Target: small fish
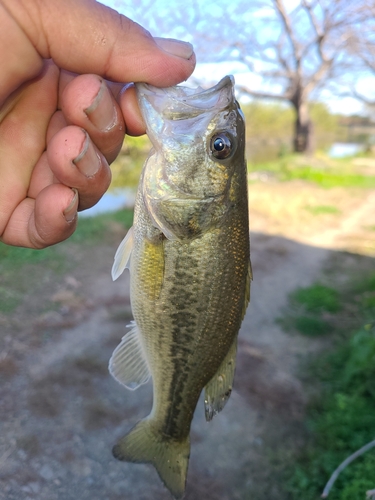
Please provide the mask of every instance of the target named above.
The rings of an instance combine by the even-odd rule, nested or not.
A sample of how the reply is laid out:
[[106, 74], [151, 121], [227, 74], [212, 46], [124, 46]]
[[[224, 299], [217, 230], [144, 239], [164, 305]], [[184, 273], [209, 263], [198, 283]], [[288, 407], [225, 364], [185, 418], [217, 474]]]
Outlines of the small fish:
[[234, 78], [229, 75], [209, 90], [176, 87], [161, 89], [144, 84], [136, 84], [137, 96], [150, 138], [154, 147], [143, 168], [135, 204], [134, 223], [116, 253], [112, 274], [114, 280], [128, 267], [130, 271], [131, 305], [134, 318], [131, 329], [123, 338], [111, 357], [109, 368], [112, 375], [127, 388], [134, 389], [147, 382], [151, 375], [153, 382], [153, 406], [150, 415], [142, 420], [113, 447], [113, 454], [117, 459], [132, 462], [153, 464], [167, 488], [177, 500], [184, 495], [190, 450], [189, 436], [192, 418], [201, 392], [205, 387], [205, 415], [208, 422], [223, 408], [231, 393], [235, 368], [238, 332], [250, 298], [250, 282], [252, 278], [250, 261], [244, 117], [234, 96]]

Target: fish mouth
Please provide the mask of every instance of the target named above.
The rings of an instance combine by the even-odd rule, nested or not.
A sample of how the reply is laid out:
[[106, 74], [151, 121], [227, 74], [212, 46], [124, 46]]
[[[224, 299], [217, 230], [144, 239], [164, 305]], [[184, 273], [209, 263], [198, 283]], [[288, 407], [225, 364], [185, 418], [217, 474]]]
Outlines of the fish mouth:
[[150, 110], [150, 106], [160, 115], [165, 119], [178, 120], [195, 117], [214, 108], [218, 111], [227, 107], [234, 101], [234, 76], [228, 75], [223, 78], [213, 87], [206, 89], [199, 87], [194, 89], [186, 86], [177, 86], [166, 88], [160, 88], [144, 83], [136, 83], [135, 85], [138, 99], [141, 107], [142, 113], [147, 120], [147, 115]]

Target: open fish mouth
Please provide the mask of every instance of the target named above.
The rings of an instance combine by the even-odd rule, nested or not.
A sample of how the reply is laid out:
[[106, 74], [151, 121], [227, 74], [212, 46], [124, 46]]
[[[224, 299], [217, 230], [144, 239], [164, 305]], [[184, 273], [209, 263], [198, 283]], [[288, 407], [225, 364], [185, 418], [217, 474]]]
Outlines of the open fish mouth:
[[208, 89], [203, 89], [202, 87], [192, 88], [184, 86], [177, 86], [166, 88], [159, 88], [148, 84], [138, 83], [135, 85], [139, 101], [142, 108], [143, 114], [147, 114], [150, 105], [161, 115], [166, 119], [176, 120], [180, 120], [197, 116], [213, 108], [218, 110], [226, 108], [233, 100], [234, 77], [230, 75], [228, 75], [223, 78], [214, 86]]

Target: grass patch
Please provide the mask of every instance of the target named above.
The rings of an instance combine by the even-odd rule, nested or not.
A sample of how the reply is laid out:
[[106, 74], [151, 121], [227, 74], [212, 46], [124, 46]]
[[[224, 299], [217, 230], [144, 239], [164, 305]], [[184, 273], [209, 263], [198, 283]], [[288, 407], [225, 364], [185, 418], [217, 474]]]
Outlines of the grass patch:
[[8, 246], [0, 242], [0, 313], [7, 314], [15, 313], [18, 306], [24, 303], [31, 294], [40, 293], [58, 279], [63, 272], [68, 272], [76, 266], [82, 249], [98, 244], [110, 236], [113, 229], [123, 226], [125, 235], [125, 230], [131, 227], [133, 218], [133, 210], [125, 209], [114, 213], [104, 214], [88, 218], [80, 217], [76, 232], [66, 242], [41, 250], [37, 250]]
[[111, 223], [115, 223], [123, 225], [125, 230], [131, 227], [133, 219], [133, 209], [124, 209], [113, 213], [103, 214], [92, 217], [80, 217], [77, 228], [74, 234], [65, 243], [57, 245], [41, 250], [36, 250], [11, 246], [6, 245], [0, 242], [0, 271], [2, 274], [8, 271], [17, 270], [25, 264], [41, 264], [46, 265], [54, 270], [58, 270], [59, 262], [64, 259], [64, 255], [61, 249], [66, 243], [90, 243], [101, 240], [108, 233]]
[[372, 273], [371, 273], [367, 276], [357, 280], [354, 286], [354, 292], [358, 294], [368, 293], [371, 292], [375, 292], [375, 272], [374, 272]]
[[286, 331], [291, 329], [297, 331], [301, 334], [311, 337], [316, 337], [326, 335], [335, 331], [336, 327], [333, 320], [334, 316], [341, 308], [341, 298], [338, 292], [333, 288], [317, 283], [309, 287], [298, 289], [290, 295], [290, 310], [284, 317], [279, 319], [279, 322]]
[[288, 167], [283, 170], [281, 177], [281, 181], [302, 180], [315, 183], [324, 188], [342, 187], [357, 188], [375, 188], [375, 176], [368, 176], [360, 174], [330, 171], [320, 170], [310, 166], [304, 166], [296, 169]]
[[317, 283], [309, 287], [299, 289], [290, 295], [291, 303], [302, 305], [308, 312], [320, 313], [318, 312], [337, 312], [340, 308], [340, 300], [338, 292], [334, 289]]
[[[332, 288], [317, 284], [305, 289], [298, 290], [291, 295], [289, 322], [304, 335], [317, 335], [322, 327], [323, 317], [329, 313], [331, 319], [325, 321], [329, 324], [335, 341], [330, 351], [322, 353], [303, 371], [315, 388], [317, 394], [310, 403], [307, 412], [306, 429], [309, 436], [308, 443], [295, 462], [288, 468], [285, 478], [286, 492], [291, 500], [316, 500], [333, 472], [344, 459], [375, 438], [375, 272], [367, 276], [355, 277], [339, 292]], [[372, 449], [349, 465], [340, 475], [328, 496], [332, 500], [364, 500], [366, 491], [375, 488], [375, 449]], [[357, 320], [357, 326], [352, 330], [345, 328], [348, 312]], [[307, 315], [308, 321], [302, 321], [301, 308]]]
[[316, 318], [302, 315], [295, 318], [294, 326], [298, 332], [302, 334], [310, 337], [314, 337], [329, 334], [332, 330], [331, 325], [326, 321], [320, 318]]
[[133, 221], [133, 209], [124, 209], [115, 212], [102, 214], [92, 217], [82, 217], [79, 219], [77, 228], [75, 232], [69, 240], [71, 242], [80, 243], [100, 241], [108, 232], [110, 225], [114, 223], [121, 224], [125, 229], [129, 229], [132, 225]]
[[322, 215], [337, 215], [341, 213], [341, 212], [337, 207], [329, 205], [320, 205], [312, 206], [308, 205], [303, 208], [313, 215], [317, 216]]
[[12, 269], [17, 269], [25, 264], [36, 263], [51, 263], [57, 258], [56, 247], [50, 247], [44, 250], [36, 250], [25, 248], [15, 247], [6, 245], [0, 242], [0, 272], [2, 273]]
[[[332, 353], [324, 356], [311, 367], [313, 373], [322, 384], [323, 394], [310, 406], [308, 425], [311, 437], [310, 443], [299, 459], [297, 465], [288, 480], [288, 489], [294, 499], [315, 500], [322, 491], [331, 474], [342, 461], [359, 448], [374, 439], [375, 433], [375, 330], [362, 328]], [[343, 500], [364, 499], [366, 490], [375, 487], [375, 450], [371, 450], [347, 467], [341, 474], [335, 483], [329, 497], [333, 500]]]
[[375, 188], [375, 176], [371, 175], [366, 175], [360, 172], [357, 165], [354, 164], [352, 159], [338, 159], [334, 160], [327, 157], [312, 158], [312, 160], [295, 155], [290, 155], [284, 158], [260, 164], [249, 165], [249, 172], [255, 172], [259, 171], [272, 173], [280, 181], [284, 182], [296, 180], [301, 180], [313, 183], [325, 188], [341, 187], [348, 188], [361, 188], [366, 189]]

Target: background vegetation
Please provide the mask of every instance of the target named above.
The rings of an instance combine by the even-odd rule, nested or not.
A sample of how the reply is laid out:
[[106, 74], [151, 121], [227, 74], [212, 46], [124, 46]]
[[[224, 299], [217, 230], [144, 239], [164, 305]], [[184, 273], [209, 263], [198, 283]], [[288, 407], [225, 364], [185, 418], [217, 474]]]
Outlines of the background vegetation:
[[[306, 387], [314, 388], [314, 395], [310, 400], [305, 423], [309, 437], [308, 443], [286, 475], [286, 488], [293, 500], [315, 500], [322, 492], [323, 486], [340, 463], [354, 452], [375, 438], [375, 272], [369, 275], [358, 275], [353, 277], [343, 286], [331, 287], [318, 282], [307, 288], [297, 290], [290, 295], [290, 311], [282, 321], [288, 332], [294, 331], [306, 336], [325, 336], [331, 343], [326, 352], [319, 354], [304, 371]], [[372, 449], [352, 463], [342, 472], [333, 487], [329, 496], [333, 500], [349, 500], [364, 499], [366, 490], [372, 490], [375, 485], [375, 449]]]
[[[293, 149], [293, 138], [294, 116], [293, 111], [290, 106], [280, 103], [267, 103], [263, 101], [256, 100], [241, 105], [246, 119], [246, 134], [247, 156], [250, 171], [262, 169], [280, 173], [279, 179], [284, 175], [284, 180], [290, 180], [291, 174], [286, 172], [289, 162], [293, 162], [291, 156]], [[310, 113], [314, 124], [316, 147], [318, 154], [327, 152], [334, 142], [354, 141], [368, 147], [371, 143], [372, 137], [370, 133], [357, 134], [351, 125], [358, 123], [356, 116], [351, 119], [330, 113], [326, 105], [322, 103], [310, 103]], [[145, 160], [152, 146], [146, 135], [141, 137], [126, 137], [120, 156], [112, 165], [113, 178], [112, 188], [127, 186], [135, 188], [138, 183], [140, 173]], [[296, 172], [293, 177], [311, 180], [315, 174], [300, 170], [297, 176]], [[329, 181], [326, 174], [325, 183], [336, 183], [337, 179]], [[349, 178], [347, 182], [356, 184], [360, 182]], [[318, 165], [312, 159], [314, 170]]]
[[[247, 157], [250, 163], [258, 163], [273, 160], [278, 157], [284, 156], [292, 152], [293, 148], [293, 138], [294, 114], [291, 107], [280, 103], [267, 103], [257, 100], [241, 106], [244, 112], [246, 118], [247, 132]], [[316, 147], [319, 150], [327, 150], [335, 142], [344, 142], [347, 136], [347, 129], [342, 125], [340, 116], [331, 114], [326, 106], [322, 103], [310, 103], [310, 113], [314, 124]]]

